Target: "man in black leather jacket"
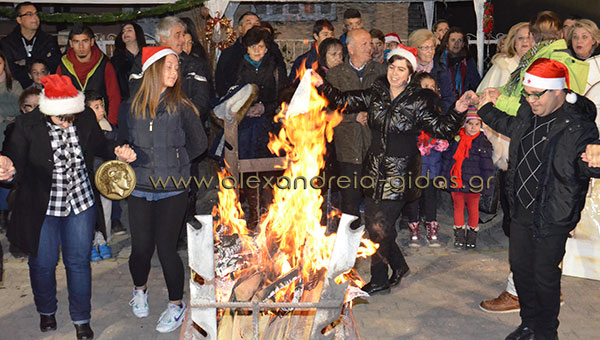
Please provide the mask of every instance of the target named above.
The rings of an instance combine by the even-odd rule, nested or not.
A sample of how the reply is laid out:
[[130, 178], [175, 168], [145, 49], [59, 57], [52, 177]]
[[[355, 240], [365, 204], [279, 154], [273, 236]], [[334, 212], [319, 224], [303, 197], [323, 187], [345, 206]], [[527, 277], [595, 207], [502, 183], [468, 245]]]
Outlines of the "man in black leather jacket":
[[598, 131], [595, 124], [596, 108], [591, 101], [568, 90], [568, 71], [562, 63], [541, 57], [530, 66], [523, 78], [522, 104], [515, 117], [506, 115], [492, 105], [499, 95], [496, 89], [486, 89], [480, 101], [479, 114], [485, 123], [495, 130], [511, 138], [507, 179], [511, 217], [509, 252], [509, 258], [520, 303], [522, 324], [505, 339], [510, 340], [534, 339], [538, 340], [557, 339], [558, 317], [560, 306], [560, 288], [561, 270], [559, 266], [564, 256], [566, 240], [580, 218], [580, 213], [584, 206], [590, 177], [600, 177], [600, 169], [589, 167], [585, 153], [586, 146], [598, 143]]

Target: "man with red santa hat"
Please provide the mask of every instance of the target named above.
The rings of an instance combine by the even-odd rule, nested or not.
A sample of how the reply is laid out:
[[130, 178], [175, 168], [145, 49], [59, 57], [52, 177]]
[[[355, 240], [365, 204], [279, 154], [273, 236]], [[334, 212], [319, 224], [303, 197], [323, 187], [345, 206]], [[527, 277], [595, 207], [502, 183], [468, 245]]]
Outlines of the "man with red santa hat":
[[600, 169], [592, 167], [586, 148], [589, 144], [598, 144], [598, 130], [595, 124], [596, 110], [593, 102], [570, 91], [568, 67], [555, 60], [540, 58], [529, 67], [523, 78], [522, 100], [530, 105], [521, 105], [515, 117], [507, 115], [494, 107], [495, 98], [489, 89], [484, 91], [479, 103], [480, 107], [479, 114], [485, 123], [495, 130], [511, 138], [509, 150], [510, 158], [507, 181], [512, 222], [510, 228], [509, 259], [521, 307], [521, 325], [507, 336], [505, 340], [550, 340], [558, 339], [561, 270], [559, 266], [565, 253], [565, 244], [570, 232], [577, 224], [584, 205], [590, 177], [600, 177]]

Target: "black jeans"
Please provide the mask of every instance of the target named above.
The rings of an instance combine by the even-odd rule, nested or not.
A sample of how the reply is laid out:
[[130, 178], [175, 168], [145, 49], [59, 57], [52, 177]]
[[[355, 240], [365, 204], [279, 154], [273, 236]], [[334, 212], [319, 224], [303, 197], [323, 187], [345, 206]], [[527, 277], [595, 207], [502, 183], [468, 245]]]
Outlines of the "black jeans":
[[139, 287], [144, 286], [147, 282], [151, 266], [151, 259], [156, 247], [167, 287], [170, 301], [181, 300], [183, 296], [184, 280], [184, 270], [182, 261], [177, 252], [177, 241], [183, 222], [187, 205], [188, 192], [184, 192], [175, 196], [155, 201], [148, 201], [144, 198], [131, 196], [128, 198], [129, 216], [132, 249], [129, 261], [129, 266], [134, 285]]
[[[351, 183], [348, 188], [340, 188], [341, 198], [341, 209], [343, 213], [353, 215], [359, 217], [351, 225], [351, 229], [357, 229], [360, 225], [360, 205], [363, 199], [362, 190], [360, 186], [360, 179], [362, 176], [362, 164], [356, 164], [343, 162], [339, 162], [339, 175], [349, 178]], [[354, 186], [355, 180], [356, 177], [356, 183], [359, 183], [359, 185]]]
[[560, 307], [560, 283], [562, 271], [559, 267], [565, 253], [567, 234], [555, 235], [542, 238], [533, 236], [532, 227], [532, 215], [526, 212], [516, 201], [516, 215], [523, 218], [512, 219], [509, 242], [509, 259], [521, 308], [520, 315], [523, 323], [531, 327], [534, 331], [536, 340], [556, 339], [559, 322], [558, 318]]
[[368, 230], [370, 240], [379, 244], [378, 250], [371, 258], [371, 282], [380, 285], [384, 285], [388, 283], [388, 265], [393, 270], [399, 270], [408, 266], [396, 240], [397, 233], [395, 227], [395, 221], [400, 215], [405, 202], [385, 200], [376, 201], [368, 197], [365, 200], [365, 213], [366, 229]]

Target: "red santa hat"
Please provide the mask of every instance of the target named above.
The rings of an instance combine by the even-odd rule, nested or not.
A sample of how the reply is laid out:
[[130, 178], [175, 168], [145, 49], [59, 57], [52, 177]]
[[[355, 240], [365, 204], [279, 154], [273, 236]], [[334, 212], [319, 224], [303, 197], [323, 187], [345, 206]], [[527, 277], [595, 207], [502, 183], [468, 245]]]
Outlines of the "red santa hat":
[[83, 93], [77, 90], [68, 76], [53, 74], [41, 78], [40, 80], [44, 87], [41, 93], [39, 101], [39, 109], [43, 114], [51, 116], [58, 116], [79, 113], [85, 110], [85, 98]]
[[570, 103], [575, 103], [577, 99], [576, 94], [571, 91], [570, 86], [569, 72], [567, 67], [562, 63], [558, 61], [546, 58], [539, 58], [530, 65], [523, 77], [523, 85], [540, 89], [549, 90], [558, 90], [567, 89], [568, 91], [566, 101]]
[[417, 49], [413, 47], [407, 47], [400, 43], [399, 46], [393, 49], [389, 52], [388, 51], [387, 60], [388, 62], [392, 56], [397, 55], [401, 56], [405, 58], [412, 64], [413, 70], [417, 70]]
[[385, 36], [385, 43], [391, 42], [395, 42], [399, 44], [401, 44], [401, 41], [399, 36], [395, 33], [390, 33], [386, 35]]
[[142, 52], [142, 73], [150, 67], [154, 63], [167, 55], [172, 54], [178, 56], [175, 51], [167, 47], [162, 47], [159, 46], [155, 47], [143, 47]]

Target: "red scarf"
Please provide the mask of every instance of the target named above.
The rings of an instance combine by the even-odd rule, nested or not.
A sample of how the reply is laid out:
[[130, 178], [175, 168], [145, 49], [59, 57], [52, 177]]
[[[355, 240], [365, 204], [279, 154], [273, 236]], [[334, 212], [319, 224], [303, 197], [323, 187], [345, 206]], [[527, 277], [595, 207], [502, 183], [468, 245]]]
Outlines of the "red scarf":
[[464, 127], [459, 132], [460, 139], [459, 144], [453, 157], [456, 161], [452, 168], [450, 172], [452, 178], [454, 178], [458, 185], [457, 188], [463, 188], [462, 175], [462, 166], [464, 159], [469, 158], [469, 151], [471, 147], [472, 142], [475, 138], [479, 136], [480, 131], [476, 134], [472, 136], [466, 134]]

